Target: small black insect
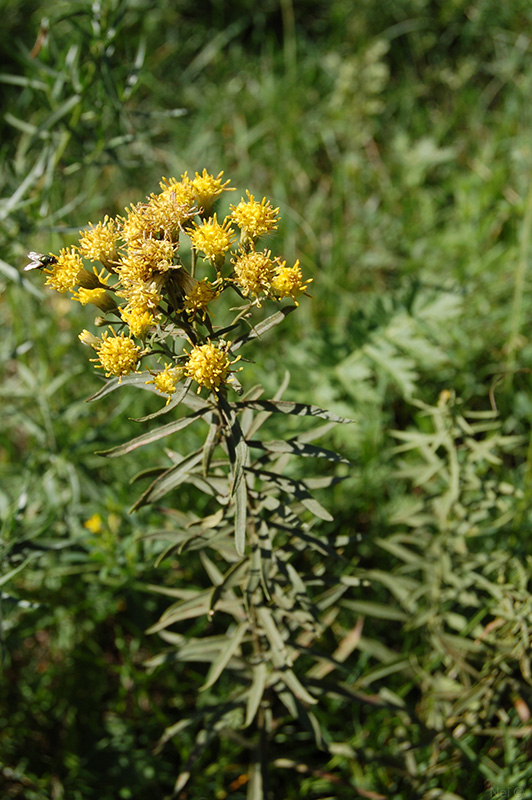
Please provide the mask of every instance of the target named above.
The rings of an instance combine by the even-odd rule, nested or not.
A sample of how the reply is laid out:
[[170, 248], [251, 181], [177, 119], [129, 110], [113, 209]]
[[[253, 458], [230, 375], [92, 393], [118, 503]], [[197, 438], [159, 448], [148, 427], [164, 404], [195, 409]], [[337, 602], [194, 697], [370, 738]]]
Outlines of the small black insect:
[[24, 267], [24, 271], [29, 271], [35, 269], [41, 269], [57, 263], [57, 259], [56, 256], [46, 255], [32, 251], [28, 255], [30, 262]]

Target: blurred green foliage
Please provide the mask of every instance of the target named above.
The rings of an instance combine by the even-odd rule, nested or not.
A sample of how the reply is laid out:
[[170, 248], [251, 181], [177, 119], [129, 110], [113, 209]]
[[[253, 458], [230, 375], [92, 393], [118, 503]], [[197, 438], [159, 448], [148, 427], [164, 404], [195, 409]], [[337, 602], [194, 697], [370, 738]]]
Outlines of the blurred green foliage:
[[[346, 538], [349, 589], [321, 646], [330, 655], [345, 643], [344, 683], [362, 696], [358, 703], [327, 700], [315, 712], [325, 732], [321, 746], [287, 716], [272, 744], [272, 796], [289, 798], [368, 797], [441, 799], [532, 795], [529, 710], [532, 706], [530, 666], [531, 444], [529, 267], [532, 203], [530, 2], [395, 0], [357, 3], [283, 0], [160, 4], [139, 0], [2, 3], [2, 81], [0, 238], [2, 418], [0, 428], [3, 680], [0, 689], [0, 789], [6, 799], [168, 797], [194, 739], [185, 732], [155, 751], [162, 730], [188, 711], [206, 672], [191, 662], [144, 669], [161, 645], [144, 632], [166, 606], [148, 585], [202, 585], [202, 573], [192, 553], [153, 565], [161, 550], [145, 533], [164, 524], [167, 512], [145, 511], [131, 518], [129, 477], [152, 464], [155, 450], [140, 451], [134, 470], [93, 454], [131, 436], [132, 418], [154, 410], [153, 398], [122, 392], [99, 404], [84, 404], [100, 385], [75, 336], [91, 323], [89, 313], [45, 292], [21, 269], [27, 250], [55, 250], [86, 224], [155, 189], [160, 176], [226, 168], [234, 181], [281, 206], [284, 253], [313, 275], [312, 294], [282, 334], [259, 342], [245, 378], [274, 391], [286, 367], [293, 375], [288, 395], [357, 419], [358, 425], [333, 432], [334, 446], [355, 462], [350, 479], [327, 495], [336, 523], [323, 526], [323, 535]], [[244, 798], [248, 756], [236, 737], [212, 746], [186, 797]], [[193, 510], [198, 496], [183, 488], [178, 507]]]

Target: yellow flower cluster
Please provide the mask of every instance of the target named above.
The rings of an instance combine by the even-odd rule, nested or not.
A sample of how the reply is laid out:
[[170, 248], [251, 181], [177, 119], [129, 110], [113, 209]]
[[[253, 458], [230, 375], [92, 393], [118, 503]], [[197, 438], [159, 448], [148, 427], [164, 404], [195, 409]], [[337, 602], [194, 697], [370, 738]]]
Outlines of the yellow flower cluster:
[[[108, 317], [96, 320], [98, 326], [108, 324], [109, 328], [99, 337], [84, 330], [79, 338], [95, 351], [97, 365], [108, 376], [122, 377], [138, 370], [142, 360], [152, 358], [164, 361], [164, 367], [158, 371], [147, 366], [149, 380], [160, 393], [169, 397], [175, 392], [178, 381], [185, 377], [193, 379], [201, 387], [215, 393], [232, 382], [231, 367], [239, 358], [231, 358], [230, 345], [222, 333], [233, 327], [252, 308], [269, 299], [276, 302], [289, 297], [297, 306], [299, 297], [306, 292], [310, 279], [304, 280], [298, 261], [292, 266], [257, 246], [258, 239], [277, 230], [280, 212], [265, 198], [259, 201], [248, 191], [220, 222], [213, 208], [224, 193], [233, 190], [221, 172], [215, 175], [204, 170], [193, 177], [163, 178], [159, 185], [160, 191], [125, 209], [124, 214], [113, 219], [108, 216], [80, 232], [79, 243], [45, 259], [41, 264], [32, 259], [47, 275], [46, 284], [62, 293], [71, 292], [72, 299], [84, 305], [92, 304]], [[225, 290], [234, 292], [247, 301], [231, 325], [213, 328], [211, 307]], [[180, 337], [193, 348], [189, 352], [175, 342]]]
[[239, 360], [240, 356], [231, 361], [227, 351], [231, 343], [226, 342], [224, 349], [216, 347], [212, 342], [194, 347], [185, 366], [185, 373], [199, 384], [198, 393], [203, 386], [212, 391], [218, 392], [221, 384], [227, 381], [230, 366]]

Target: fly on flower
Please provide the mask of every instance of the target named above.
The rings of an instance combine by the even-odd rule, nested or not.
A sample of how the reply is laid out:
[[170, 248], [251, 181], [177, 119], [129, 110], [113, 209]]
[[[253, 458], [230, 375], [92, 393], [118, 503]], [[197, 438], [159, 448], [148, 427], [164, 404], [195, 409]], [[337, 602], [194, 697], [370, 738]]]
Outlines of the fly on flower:
[[30, 262], [24, 267], [24, 271], [29, 271], [35, 269], [42, 269], [49, 266], [57, 263], [57, 257], [50, 255], [46, 255], [32, 251], [28, 255]]

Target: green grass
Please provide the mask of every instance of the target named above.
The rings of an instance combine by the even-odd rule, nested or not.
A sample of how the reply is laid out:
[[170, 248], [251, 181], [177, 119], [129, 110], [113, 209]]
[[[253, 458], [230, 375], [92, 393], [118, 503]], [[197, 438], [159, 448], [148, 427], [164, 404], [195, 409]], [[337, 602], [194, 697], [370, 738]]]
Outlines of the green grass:
[[[242, 377], [247, 387], [260, 380], [271, 395], [288, 368], [292, 379], [286, 395], [358, 420], [331, 433], [329, 443], [354, 461], [349, 480], [319, 497], [337, 518], [323, 533], [358, 537], [346, 546], [350, 575], [368, 583], [348, 594], [353, 603], [369, 601], [361, 643], [345, 663], [345, 682], [366, 694], [391, 691], [390, 708], [327, 701], [317, 712], [327, 747], [317, 748], [310, 733], [286, 717], [271, 743], [272, 797], [353, 798], [357, 788], [393, 799], [509, 796], [532, 797], [528, 736], [521, 736], [519, 711], [532, 703], [529, 668], [531, 534], [530, 499], [530, 224], [532, 58], [528, 36], [532, 14], [529, 3], [394, 1], [377, 3], [317, 2], [220, 3], [159, 8], [141, 0], [104, 1], [99, 19], [91, 3], [4, 3], [4, 105], [0, 179], [2, 414], [0, 437], [4, 681], [0, 693], [0, 784], [6, 798], [168, 797], [194, 739], [188, 732], [154, 753], [159, 735], [192, 705], [204, 667], [188, 663], [146, 672], [143, 665], [162, 645], [144, 632], [166, 606], [145, 584], [201, 584], [203, 574], [193, 554], [154, 566], [160, 545], [140, 541], [141, 534], [165, 524], [157, 510], [128, 515], [134, 492], [127, 480], [156, 461], [157, 448], [141, 450], [134, 464], [93, 455], [137, 433], [130, 419], [155, 410], [154, 398], [124, 391], [92, 405], [84, 402], [101, 385], [76, 334], [92, 322], [88, 311], [44, 289], [35, 274], [19, 277], [27, 250], [52, 251], [75, 240], [79, 228], [156, 190], [160, 177], [223, 168], [234, 184], [281, 207], [280, 240], [288, 262], [298, 258], [314, 283], [281, 334], [258, 342]], [[186, 797], [245, 798], [235, 782], [247, 769], [248, 755], [237, 740], [211, 744]], [[330, 655], [362, 611], [345, 604], [322, 647]], [[30, 55], [43, 17], [50, 18], [48, 40], [34, 59]], [[91, 534], [83, 524], [96, 512], [104, 520], [101, 534]], [[193, 509], [198, 497], [191, 490], [179, 496], [180, 509]], [[174, 446], [191, 447], [193, 432]]]

